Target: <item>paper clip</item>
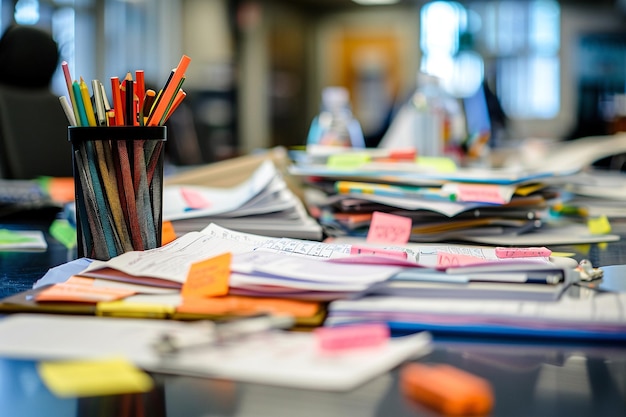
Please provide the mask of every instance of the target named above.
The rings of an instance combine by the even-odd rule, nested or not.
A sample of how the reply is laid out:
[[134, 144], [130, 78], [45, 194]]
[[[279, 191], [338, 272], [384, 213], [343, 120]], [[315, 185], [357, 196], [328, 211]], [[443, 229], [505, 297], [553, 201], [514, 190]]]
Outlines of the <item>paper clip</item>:
[[594, 268], [591, 262], [587, 259], [583, 259], [579, 263], [579, 265], [574, 269], [579, 272], [581, 281], [590, 281], [602, 278], [603, 276], [603, 270], [600, 268]]

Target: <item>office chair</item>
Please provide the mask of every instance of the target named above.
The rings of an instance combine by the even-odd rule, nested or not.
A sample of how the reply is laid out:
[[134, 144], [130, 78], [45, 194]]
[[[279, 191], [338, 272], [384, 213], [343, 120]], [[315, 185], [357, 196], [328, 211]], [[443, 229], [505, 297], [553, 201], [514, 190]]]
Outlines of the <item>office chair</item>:
[[8, 179], [30, 179], [40, 176], [72, 176], [72, 167], [71, 146], [67, 139], [67, 131], [68, 123], [58, 99], [49, 89], [51, 79], [58, 66], [59, 56], [57, 45], [49, 33], [33, 27], [15, 25], [8, 28], [0, 39], [0, 177]]

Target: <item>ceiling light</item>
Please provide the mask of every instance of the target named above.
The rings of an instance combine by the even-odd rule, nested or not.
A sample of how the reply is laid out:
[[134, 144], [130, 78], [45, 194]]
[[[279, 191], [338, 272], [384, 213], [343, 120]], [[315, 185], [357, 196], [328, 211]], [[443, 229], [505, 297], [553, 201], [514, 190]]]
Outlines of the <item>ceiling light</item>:
[[355, 3], [362, 5], [388, 5], [397, 3], [401, 0], [351, 0]]

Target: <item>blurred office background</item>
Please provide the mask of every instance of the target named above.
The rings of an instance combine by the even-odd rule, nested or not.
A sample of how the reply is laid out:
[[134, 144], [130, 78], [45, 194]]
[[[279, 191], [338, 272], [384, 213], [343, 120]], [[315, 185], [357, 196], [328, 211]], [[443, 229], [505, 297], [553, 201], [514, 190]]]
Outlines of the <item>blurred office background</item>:
[[[498, 132], [498, 140], [504, 143], [530, 137], [564, 139], [613, 132], [625, 108], [626, 78], [626, 0], [483, 0], [443, 1], [401, 0], [372, 5], [373, 0], [75, 0], [0, 0], [0, 31], [14, 22], [36, 25], [52, 31], [75, 78], [108, 80], [112, 76], [122, 77], [128, 72], [143, 68], [148, 84], [159, 89], [184, 52], [192, 58], [184, 88], [188, 94], [185, 107], [171, 123], [169, 147], [175, 163], [188, 164], [217, 161], [265, 147], [304, 145], [311, 120], [319, 110], [321, 91], [325, 86], [342, 85], [349, 90], [354, 113], [361, 122], [369, 145], [378, 143], [397, 107], [414, 89], [418, 70], [440, 76], [448, 91], [460, 98], [473, 93], [484, 79], [508, 119], [507, 127]], [[67, 92], [60, 72], [52, 86], [59, 95]]]

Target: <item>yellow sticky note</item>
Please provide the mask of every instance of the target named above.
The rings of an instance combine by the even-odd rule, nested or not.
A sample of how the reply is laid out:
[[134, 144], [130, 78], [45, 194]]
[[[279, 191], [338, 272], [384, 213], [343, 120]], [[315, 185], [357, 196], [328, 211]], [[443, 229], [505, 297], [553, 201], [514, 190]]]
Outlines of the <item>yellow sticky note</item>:
[[601, 216], [596, 218], [590, 218], [588, 221], [588, 227], [591, 234], [598, 235], [607, 234], [611, 232], [611, 227], [607, 217], [605, 216]]
[[231, 252], [228, 252], [203, 261], [195, 263], [191, 266], [186, 280], [182, 287], [181, 292], [183, 297], [196, 296], [202, 297], [226, 295], [228, 293], [230, 273], [230, 267], [232, 256]]
[[139, 369], [127, 360], [123, 358], [109, 358], [100, 360], [79, 360], [52, 362], [42, 362], [38, 364], [38, 371], [45, 385], [56, 395], [60, 397], [86, 397], [148, 392], [153, 388], [153, 382], [150, 376]]
[[417, 160], [417, 164], [421, 167], [434, 169], [437, 172], [455, 172], [457, 169], [456, 163], [452, 159], [444, 157], [433, 157], [419, 156]]
[[371, 156], [365, 153], [357, 153], [348, 152], [346, 153], [342, 153], [334, 154], [328, 157], [326, 164], [328, 168], [345, 169], [352, 169], [360, 167], [365, 164], [371, 161]]

